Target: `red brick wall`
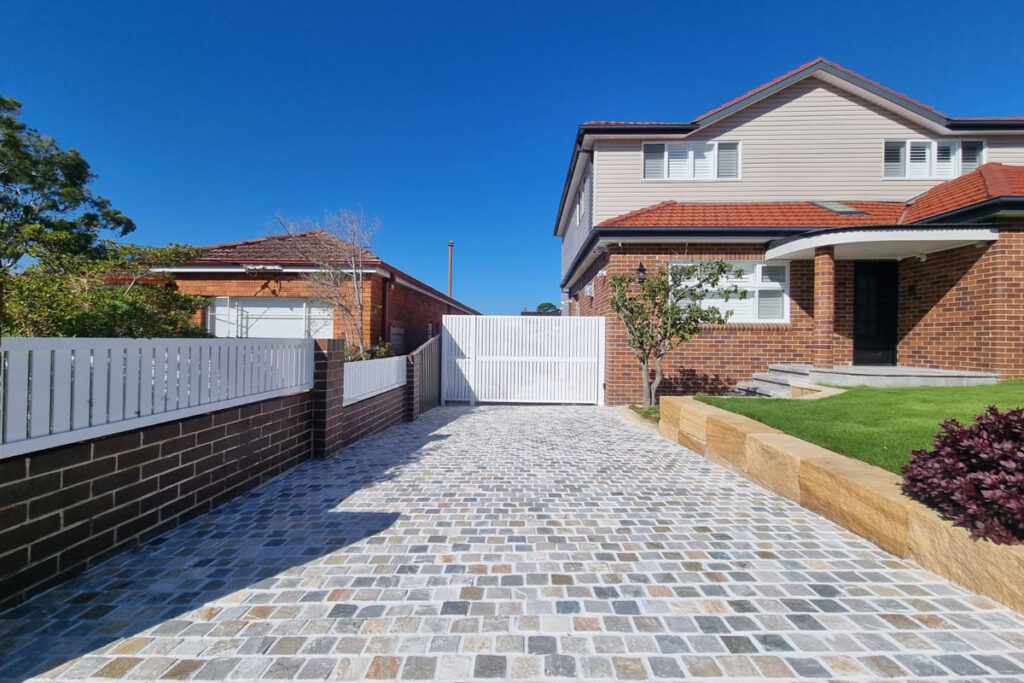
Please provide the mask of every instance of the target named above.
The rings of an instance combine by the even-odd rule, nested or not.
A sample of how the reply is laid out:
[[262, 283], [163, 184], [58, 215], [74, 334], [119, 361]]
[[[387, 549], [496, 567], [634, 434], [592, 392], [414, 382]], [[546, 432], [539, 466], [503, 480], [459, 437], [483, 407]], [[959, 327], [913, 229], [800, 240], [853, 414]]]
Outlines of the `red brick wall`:
[[394, 283], [388, 292], [387, 309], [387, 322], [389, 326], [392, 321], [403, 322], [405, 331], [405, 348], [403, 352], [408, 353], [413, 351], [429, 339], [429, 333], [439, 334], [443, 315], [464, 313], [445, 303], [398, 283]]
[[[707, 326], [701, 334], [668, 354], [664, 362], [665, 377], [658, 393], [668, 395], [701, 391], [716, 392], [734, 388], [738, 381], [749, 379], [754, 372], [767, 371], [769, 364], [781, 362], [810, 363], [813, 343], [813, 263], [809, 261], [792, 261], [790, 275], [790, 324], [734, 324]], [[641, 262], [649, 271], [672, 261], [701, 259], [758, 260], [765, 256], [762, 245], [701, 244], [635, 245], [612, 246], [580, 279], [570, 290], [573, 315], [606, 315], [606, 402], [611, 405], [639, 402], [643, 397], [639, 363], [626, 342], [625, 329], [609, 307], [610, 285], [608, 277], [597, 274], [603, 270], [609, 275], [633, 273]], [[594, 298], [584, 295], [583, 288], [589, 281], [594, 283]]]
[[1024, 377], [1024, 231], [1007, 226], [993, 245], [981, 248], [970, 246], [929, 254], [924, 262], [911, 258], [901, 262], [899, 272], [900, 304], [898, 361], [903, 365], [992, 372], [999, 373], [1003, 378]]
[[0, 605], [10, 605], [89, 567], [107, 555], [168, 530], [269, 479], [311, 456], [311, 392], [303, 392], [76, 444], [0, 460], [0, 594]]

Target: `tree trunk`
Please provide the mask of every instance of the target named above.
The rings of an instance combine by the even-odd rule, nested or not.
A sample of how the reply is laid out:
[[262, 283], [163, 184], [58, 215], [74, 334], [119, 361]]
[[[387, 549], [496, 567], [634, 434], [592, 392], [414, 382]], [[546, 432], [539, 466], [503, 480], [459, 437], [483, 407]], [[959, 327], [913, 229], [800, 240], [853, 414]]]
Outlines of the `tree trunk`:
[[657, 400], [657, 392], [663, 377], [662, 360], [662, 356], [658, 355], [655, 358], [655, 375], [650, 388], [651, 405], [655, 404]]
[[649, 407], [652, 405], [651, 400], [651, 390], [650, 381], [649, 364], [647, 359], [642, 360], [643, 391], [643, 407]]

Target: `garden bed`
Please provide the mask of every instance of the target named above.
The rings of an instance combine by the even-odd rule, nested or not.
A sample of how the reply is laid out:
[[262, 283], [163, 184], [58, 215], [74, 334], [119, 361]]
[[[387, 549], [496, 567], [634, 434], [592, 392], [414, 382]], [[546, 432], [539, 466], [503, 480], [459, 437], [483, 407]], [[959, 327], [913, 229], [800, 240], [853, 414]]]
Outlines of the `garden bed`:
[[[662, 397], [659, 431], [664, 436], [833, 521], [899, 557], [907, 558], [972, 590], [1024, 611], [1024, 546], [1001, 545], [973, 537], [969, 531], [941, 518], [935, 511], [905, 496], [900, 489], [901, 478], [892, 472], [814, 445], [766, 424], [688, 397]], [[800, 403], [800, 409], [833, 399]], [[779, 399], [749, 399], [766, 403], [780, 403]], [[937, 421], [930, 430], [937, 431]]]
[[1019, 380], [984, 386], [891, 388], [852, 387], [843, 393], [813, 401], [799, 400], [697, 396], [697, 400], [750, 418], [812, 443], [898, 474], [909, 459], [911, 450], [930, 447], [941, 422], [950, 416], [966, 423], [993, 404], [1004, 410], [1024, 405], [1024, 381]]

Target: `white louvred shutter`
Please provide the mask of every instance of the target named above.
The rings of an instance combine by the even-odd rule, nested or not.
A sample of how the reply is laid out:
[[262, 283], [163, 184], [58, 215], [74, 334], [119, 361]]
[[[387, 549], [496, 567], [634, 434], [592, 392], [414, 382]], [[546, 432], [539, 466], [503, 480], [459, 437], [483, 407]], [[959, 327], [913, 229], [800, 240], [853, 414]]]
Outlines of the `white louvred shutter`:
[[667, 143], [668, 171], [668, 177], [671, 179], [686, 179], [690, 177], [689, 166], [689, 152], [687, 143]]
[[931, 165], [932, 141], [911, 141], [909, 144], [907, 171], [907, 178], [926, 178], [931, 176]]
[[884, 148], [884, 176], [900, 178], [906, 176], [906, 143], [902, 141], [886, 141]]
[[714, 178], [714, 143], [693, 143], [693, 179], [709, 179]]
[[665, 149], [665, 144], [645, 144], [643, 147], [643, 179], [664, 179], [665, 165], [664, 159]]
[[961, 173], [966, 174], [974, 171], [981, 165], [984, 147], [982, 141], [972, 140], [974, 141], [963, 141], [961, 144]]
[[717, 178], [739, 178], [739, 143], [735, 142], [719, 142], [717, 150]]
[[951, 178], [955, 176], [956, 151], [957, 144], [954, 142], [938, 142], [936, 146], [935, 176], [939, 178]]

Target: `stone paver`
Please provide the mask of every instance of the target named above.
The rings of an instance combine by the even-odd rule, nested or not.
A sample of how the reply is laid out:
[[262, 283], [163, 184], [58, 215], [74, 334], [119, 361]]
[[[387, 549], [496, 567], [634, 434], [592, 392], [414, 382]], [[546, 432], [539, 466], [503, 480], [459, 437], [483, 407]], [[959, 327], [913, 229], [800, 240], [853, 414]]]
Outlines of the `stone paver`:
[[666, 680], [687, 677], [814, 679], [1024, 679], [1024, 617], [880, 550], [865, 541], [600, 407], [487, 407], [436, 408], [415, 421], [366, 439], [329, 460], [310, 462], [172, 532], [107, 562], [0, 617], [0, 678], [69, 680]]

